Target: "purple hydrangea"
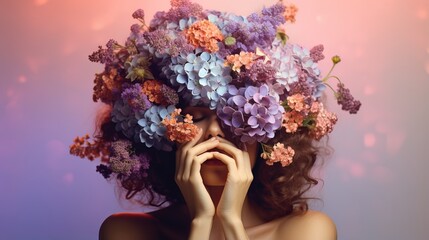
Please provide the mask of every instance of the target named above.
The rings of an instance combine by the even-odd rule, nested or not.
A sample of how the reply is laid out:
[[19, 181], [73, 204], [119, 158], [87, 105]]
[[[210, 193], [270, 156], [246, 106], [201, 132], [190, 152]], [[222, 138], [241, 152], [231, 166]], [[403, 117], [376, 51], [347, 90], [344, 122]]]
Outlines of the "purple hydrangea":
[[285, 110], [280, 104], [276, 97], [270, 94], [268, 85], [263, 84], [259, 87], [252, 86], [242, 87], [238, 89], [232, 85], [229, 86], [227, 94], [224, 96], [223, 100], [217, 109], [217, 115], [222, 121], [222, 125], [227, 128], [233, 133], [240, 138], [240, 142], [265, 142], [274, 137], [275, 135], [275, 131], [281, 128], [282, 116]]
[[[286, 90], [294, 92], [294, 91], [299, 90], [311, 91], [311, 93], [305, 93], [314, 98], [315, 99], [319, 98], [326, 87], [320, 78], [320, 70], [316, 62], [311, 58], [309, 50], [295, 44], [288, 44], [290, 43], [283, 44], [280, 40], [276, 39], [272, 44], [272, 48], [268, 53], [271, 59], [271, 64], [277, 71], [274, 82], [282, 84]], [[293, 85], [295, 89], [291, 89]], [[299, 85], [299, 89], [295, 88]], [[281, 97], [284, 99], [285, 95]]]

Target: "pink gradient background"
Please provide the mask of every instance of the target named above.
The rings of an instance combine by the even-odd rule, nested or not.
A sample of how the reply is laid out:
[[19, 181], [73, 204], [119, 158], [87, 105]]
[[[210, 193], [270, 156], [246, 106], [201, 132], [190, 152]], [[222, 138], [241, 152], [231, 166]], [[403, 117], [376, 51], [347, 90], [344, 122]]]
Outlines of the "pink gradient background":
[[[75, 136], [91, 132], [97, 104], [91, 103], [93, 74], [102, 70], [102, 66], [88, 62], [87, 55], [111, 38], [122, 41], [127, 37], [129, 27], [134, 21], [130, 14], [137, 8], [144, 8], [147, 16], [152, 16], [155, 10], [168, 10], [169, 0], [147, 1], [123, 0], [19, 0], [15, 1], [1, 1], [0, 12], [0, 61], [1, 71], [0, 96], [0, 239], [97, 239], [98, 228], [104, 218], [117, 211], [140, 210], [121, 203], [115, 197], [113, 183], [106, 182], [95, 170], [96, 163], [68, 156], [68, 147]], [[406, 239], [427, 240], [429, 219], [428, 139], [429, 108], [426, 103], [429, 87], [429, 2], [425, 0], [398, 1], [390, 0], [363, 1], [359, 0], [340, 1], [336, 0], [312, 1], [295, 0], [300, 9], [297, 22], [289, 28], [290, 41], [300, 43], [308, 48], [320, 43], [324, 43], [327, 57], [338, 53], [343, 60], [336, 70], [336, 74], [346, 81], [356, 97], [362, 100], [363, 106], [359, 115], [353, 116], [342, 113], [331, 98], [331, 110], [338, 112], [340, 120], [329, 141], [335, 151], [320, 174], [324, 176], [324, 187], [320, 191], [324, 203], [316, 203], [315, 207], [328, 213], [337, 224], [340, 239], [355, 240]], [[276, 1], [234, 0], [195, 0], [206, 8], [230, 11], [246, 15]], [[331, 65], [326, 60], [321, 66], [325, 73]]]

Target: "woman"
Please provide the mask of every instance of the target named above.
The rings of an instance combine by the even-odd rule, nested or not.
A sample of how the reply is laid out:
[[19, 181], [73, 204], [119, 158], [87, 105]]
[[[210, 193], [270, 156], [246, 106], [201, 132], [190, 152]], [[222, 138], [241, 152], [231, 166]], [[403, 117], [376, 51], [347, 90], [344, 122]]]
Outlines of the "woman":
[[[253, 239], [318, 239], [322, 240], [336, 239], [336, 228], [330, 218], [321, 212], [307, 211], [305, 201], [300, 195], [310, 184], [318, 183], [307, 175], [315, 162], [316, 149], [311, 146], [311, 141], [303, 135], [299, 141], [294, 143], [297, 149], [304, 149], [302, 156], [294, 161], [301, 162], [288, 171], [301, 173], [292, 175], [285, 173], [281, 167], [276, 177], [272, 169], [266, 171], [270, 166], [265, 165], [262, 158], [258, 157], [258, 147], [256, 143], [245, 146], [246, 150], [242, 150], [227, 140], [215, 113], [206, 108], [196, 107], [191, 107], [185, 110], [199, 120], [195, 123], [200, 129], [195, 139], [179, 146], [176, 153], [175, 179], [187, 203], [177, 203], [160, 210], [144, 214], [136, 214], [126, 213], [114, 214], [105, 220], [100, 229], [100, 239]], [[282, 196], [284, 199], [276, 199], [276, 196], [269, 196], [267, 191], [277, 191], [273, 187], [269, 188], [269, 184], [273, 184], [282, 188], [277, 194], [289, 191], [292, 196]], [[264, 172], [276, 178], [273, 182], [263, 183]], [[165, 164], [173, 161], [164, 159]], [[287, 176], [288, 180], [280, 179]], [[255, 175], [257, 181], [252, 181]]]
[[[323, 46], [319, 45], [310, 50], [288, 42], [284, 30], [285, 21], [294, 22], [295, 6], [285, 6], [281, 2], [247, 17], [215, 11], [207, 11], [188, 0], [171, 0], [172, 8], [167, 12], [158, 12], [148, 27], [145, 23], [143, 10], [134, 11], [133, 17], [142, 23], [131, 26], [131, 35], [123, 46], [112, 40], [91, 55], [89, 60], [105, 64], [104, 73], [96, 74], [93, 100], [106, 103], [109, 110], [100, 116], [99, 132], [91, 143], [88, 136], [76, 139], [70, 150], [72, 154], [90, 159], [101, 158], [102, 164], [96, 168], [106, 179], [115, 179], [127, 191], [126, 198], [162, 208], [153, 212], [142, 214], [116, 213], [105, 220], [100, 229], [100, 239], [318, 239], [336, 239], [335, 224], [323, 213], [308, 210], [306, 191], [318, 182], [309, 175], [323, 147], [318, 147], [317, 141], [329, 133], [337, 120], [336, 116], [325, 109], [320, 99], [325, 88], [329, 79], [338, 77], [330, 75], [332, 70], [322, 79], [316, 63], [323, 59]], [[340, 81], [334, 95], [342, 108], [355, 114], [361, 106]], [[332, 59], [334, 66], [341, 60], [337, 56]]]

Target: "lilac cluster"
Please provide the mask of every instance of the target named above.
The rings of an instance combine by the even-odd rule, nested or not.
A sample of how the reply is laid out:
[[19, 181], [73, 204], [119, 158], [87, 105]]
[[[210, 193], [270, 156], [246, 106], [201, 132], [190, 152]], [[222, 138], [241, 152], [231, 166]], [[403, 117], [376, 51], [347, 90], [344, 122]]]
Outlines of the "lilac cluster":
[[238, 77], [239, 82], [250, 82], [258, 85], [264, 83], [269, 83], [274, 81], [277, 70], [272, 66], [263, 62], [262, 60], [257, 60], [252, 64], [251, 68], [246, 71], [240, 72], [240, 74], [239, 79]]
[[229, 128], [232, 133], [239, 137], [241, 142], [247, 142], [252, 143], [256, 141], [259, 142], [265, 142], [274, 137], [275, 135], [275, 131], [281, 127], [282, 120], [282, 116], [285, 110], [279, 103], [275, 96], [270, 94], [268, 85], [263, 84], [259, 87], [252, 86], [242, 87], [238, 89], [232, 85], [229, 86], [227, 94], [225, 94], [224, 99], [219, 106], [217, 110], [217, 114], [225, 128]]
[[212, 11], [208, 17], [213, 23], [217, 25], [224, 35], [228, 37], [232, 37], [235, 41], [235, 43], [231, 45], [222, 45], [219, 55], [224, 56], [242, 51], [249, 52], [254, 52], [258, 46], [263, 49], [269, 47], [276, 36], [277, 27], [285, 22], [283, 14], [285, 8], [283, 4], [279, 3], [268, 8], [264, 8], [261, 14], [254, 13], [245, 18], [231, 14]]
[[142, 90], [141, 85], [135, 84], [129, 87], [125, 88], [121, 94], [121, 98], [128, 104], [133, 112], [142, 112], [146, 110], [152, 106], [151, 102], [148, 99], [146, 95], [142, 93]]
[[149, 157], [145, 154], [141, 154], [137, 155], [133, 152], [132, 147], [132, 142], [125, 140], [119, 140], [114, 142], [110, 145], [111, 155], [109, 161], [109, 165], [101, 164], [97, 166], [97, 172], [100, 172], [106, 179], [110, 178], [112, 173], [118, 174], [118, 177], [123, 178], [123, 177], [130, 178], [141, 175], [146, 178], [147, 174], [147, 170], [149, 169], [150, 165]]
[[199, 16], [203, 15], [203, 9], [201, 5], [193, 3], [189, 0], [171, 0], [171, 8], [168, 12], [160, 11], [155, 14], [150, 24], [150, 28], [155, 29], [161, 27], [165, 27], [172, 23], [179, 23], [180, 20], [188, 18], [192, 16]]
[[146, 44], [143, 46], [147, 47], [150, 52], [159, 58], [164, 55], [168, 55], [174, 57], [178, 55], [179, 53], [190, 52], [195, 48], [186, 41], [185, 36], [181, 32], [177, 32], [172, 30], [162, 29], [157, 29], [150, 32], [145, 32], [143, 35]]
[[338, 83], [337, 88], [338, 86], [337, 93], [337, 102], [342, 106], [342, 110], [348, 111], [351, 114], [356, 114], [360, 108], [361, 104], [361, 102], [357, 100], [355, 100], [353, 96], [351, 94], [349, 89], [345, 88], [344, 84], [340, 83]]

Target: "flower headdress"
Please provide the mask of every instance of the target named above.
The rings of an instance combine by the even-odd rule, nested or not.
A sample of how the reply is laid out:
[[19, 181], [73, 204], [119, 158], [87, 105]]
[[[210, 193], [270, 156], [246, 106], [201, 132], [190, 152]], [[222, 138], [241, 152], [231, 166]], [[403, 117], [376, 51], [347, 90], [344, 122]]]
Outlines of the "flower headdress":
[[[89, 56], [90, 61], [105, 64], [103, 73], [96, 74], [93, 98], [95, 102], [100, 101], [113, 107], [110, 117], [117, 131], [123, 138], [109, 142], [99, 139], [91, 142], [88, 136], [77, 138], [69, 150], [72, 154], [91, 159], [101, 157], [102, 163], [96, 169], [107, 178], [113, 173], [120, 177], [145, 177], [150, 162], [148, 155], [135, 153], [134, 146], [138, 145], [163, 151], [171, 151], [175, 142], [183, 143], [192, 139], [198, 131], [189, 114], [182, 116], [180, 106], [205, 106], [216, 112], [224, 129], [230, 132], [243, 143], [258, 142], [262, 144], [262, 156], [268, 165], [278, 162], [285, 167], [293, 161], [294, 149], [279, 142], [271, 146], [266, 143], [277, 134], [293, 134], [302, 129], [307, 129], [309, 135], [318, 140], [330, 132], [337, 119], [336, 115], [327, 111], [320, 99], [327, 85], [333, 90], [338, 102], [344, 110], [355, 114], [362, 103], [353, 98], [350, 92], [336, 76], [331, 76], [331, 71], [340, 60], [338, 56], [332, 57], [333, 67], [323, 79], [317, 63], [324, 58], [322, 44], [309, 50], [299, 45], [290, 43], [284, 29], [287, 22], [294, 22], [297, 9], [294, 5], [286, 5], [281, 2], [245, 17], [223, 12], [203, 10], [201, 6], [186, 0], [171, 0], [171, 9], [167, 12], [157, 12], [148, 26], [145, 21], [144, 11], [139, 9], [131, 15], [140, 22], [131, 26], [131, 33], [124, 45], [112, 40]], [[338, 80], [338, 90], [334, 89], [326, 81], [333, 78]]]

